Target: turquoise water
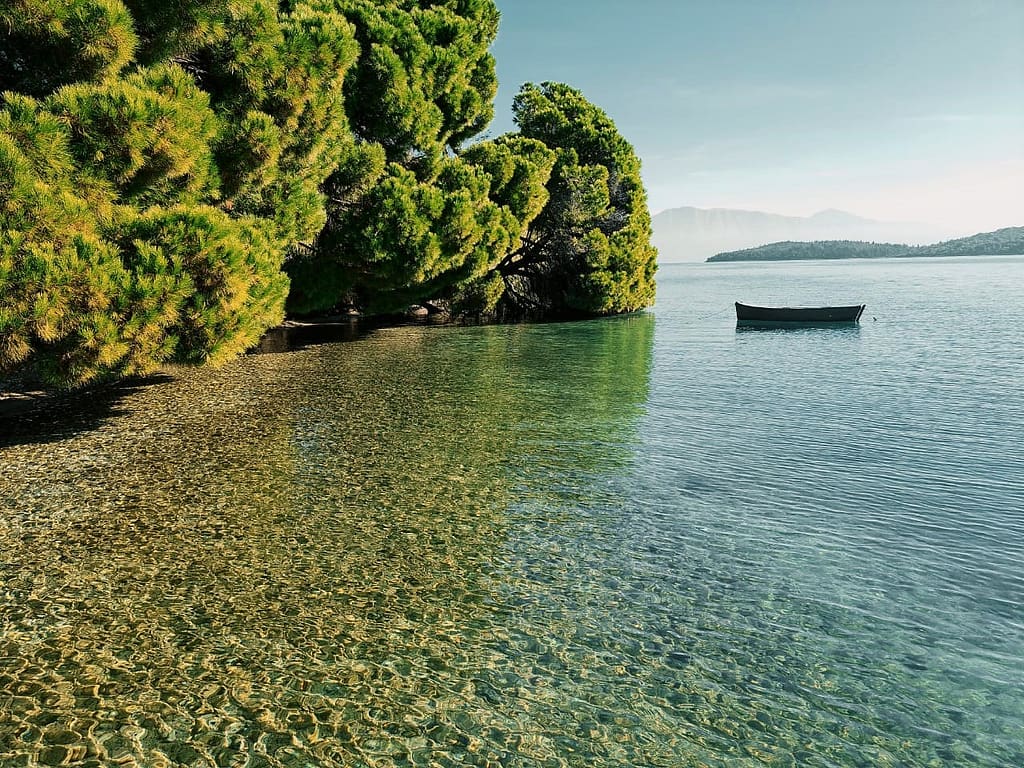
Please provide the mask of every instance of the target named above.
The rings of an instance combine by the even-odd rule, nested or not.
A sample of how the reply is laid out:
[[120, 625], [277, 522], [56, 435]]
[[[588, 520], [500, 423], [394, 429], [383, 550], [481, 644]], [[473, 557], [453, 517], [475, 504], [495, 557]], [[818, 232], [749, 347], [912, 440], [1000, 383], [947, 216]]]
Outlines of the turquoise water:
[[[58, 413], [0, 420], [0, 766], [109, 766], [1024, 766], [1024, 478], [1024, 258], [954, 260], [663, 266], [658, 305], [647, 314], [583, 323], [509, 327], [384, 329], [351, 341], [245, 358], [218, 371], [188, 371], [67, 404]], [[733, 300], [767, 304], [868, 303], [860, 327], [780, 331], [735, 329]]]

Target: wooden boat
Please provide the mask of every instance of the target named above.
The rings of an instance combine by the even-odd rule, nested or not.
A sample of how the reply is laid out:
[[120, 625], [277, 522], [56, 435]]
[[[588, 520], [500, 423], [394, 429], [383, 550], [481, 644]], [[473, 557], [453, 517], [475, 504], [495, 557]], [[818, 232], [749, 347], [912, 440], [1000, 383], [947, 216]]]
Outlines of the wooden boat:
[[760, 307], [736, 302], [737, 325], [775, 325], [810, 324], [857, 323], [866, 305], [811, 307], [792, 308], [788, 307]]

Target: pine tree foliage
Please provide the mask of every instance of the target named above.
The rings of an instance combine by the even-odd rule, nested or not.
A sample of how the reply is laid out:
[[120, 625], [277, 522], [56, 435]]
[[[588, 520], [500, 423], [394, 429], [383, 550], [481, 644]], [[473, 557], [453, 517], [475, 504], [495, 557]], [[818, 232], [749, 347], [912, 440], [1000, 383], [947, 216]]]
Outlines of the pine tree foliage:
[[511, 134], [492, 141], [480, 142], [467, 149], [461, 156], [463, 160], [481, 169], [490, 179], [490, 199], [498, 205], [506, 208], [523, 224], [519, 236], [525, 235], [527, 227], [544, 209], [549, 200], [547, 185], [556, 161], [556, 154], [539, 141]]
[[222, 133], [215, 147], [225, 199], [223, 205], [236, 214], [249, 214], [271, 219], [277, 224], [279, 239], [288, 244], [311, 241], [326, 222], [326, 199], [320, 189], [325, 179], [342, 163], [357, 161], [358, 153], [347, 124], [343, 91], [344, 77], [359, 55], [353, 29], [341, 14], [327, 6], [300, 3], [287, 13], [278, 13], [276, 3], [260, 0], [226, 7], [215, 25], [207, 23], [198, 27], [227, 30], [218, 36], [210, 32], [184, 35], [188, 40], [207, 39], [206, 45], [180, 51], [178, 59], [210, 96], [213, 108], [223, 122]]
[[416, 160], [428, 176], [444, 147], [458, 148], [463, 141], [479, 133], [493, 118], [493, 99], [497, 89], [494, 60], [487, 50], [497, 34], [498, 12], [491, 0], [474, 0], [459, 2], [374, 2], [370, 0], [341, 0], [338, 6], [355, 27], [362, 54], [346, 85], [352, 128], [359, 139], [384, 146], [388, 160], [408, 166]]
[[[39, 363], [57, 378], [75, 383], [92, 378], [88, 363], [92, 359], [97, 370], [120, 357], [119, 338], [110, 332], [113, 324], [107, 313], [124, 271], [116, 251], [101, 240], [96, 231], [96, 215], [105, 211], [77, 193], [69, 182], [73, 165], [66, 128], [55, 116], [42, 111], [31, 97], [11, 97], [0, 115], [0, 208], [4, 225], [0, 233], [0, 370], [9, 370], [39, 354]], [[83, 341], [76, 350], [74, 340]], [[97, 190], [87, 190], [95, 198]]]
[[118, 202], [137, 205], [196, 202], [218, 197], [218, 180], [210, 145], [219, 132], [216, 117], [210, 109], [207, 96], [184, 71], [175, 66], [161, 66], [133, 73], [122, 79], [99, 84], [85, 83], [65, 86], [45, 101], [45, 109], [70, 128], [70, 147], [81, 176], [86, 182], [109, 183]]
[[346, 302], [372, 312], [389, 312], [425, 298], [441, 297], [485, 275], [515, 242], [521, 227], [510, 210], [490, 200], [490, 178], [479, 168], [454, 154], [465, 140], [477, 134], [491, 120], [497, 83], [489, 47], [497, 32], [498, 14], [491, 0], [461, 0], [457, 2], [370, 2], [366, 0], [341, 0], [336, 6], [354, 27], [361, 54], [344, 81], [346, 116], [356, 143], [322, 186], [328, 198], [328, 223], [311, 248], [294, 251], [286, 267], [293, 284], [288, 308], [301, 314], [323, 311]]
[[639, 161], [631, 145], [621, 136], [611, 119], [576, 90], [561, 83], [525, 84], [513, 103], [515, 118], [522, 137], [537, 140], [556, 152], [557, 160], [548, 187], [550, 198], [542, 213], [533, 221], [522, 245], [503, 260], [498, 268], [506, 281], [510, 301], [525, 310], [562, 314], [601, 314], [633, 311], [653, 304], [655, 287], [656, 251], [650, 243], [651, 226]]
[[274, 245], [271, 221], [233, 217], [208, 206], [149, 207], [143, 215], [135, 207], [111, 202], [113, 185], [104, 180], [82, 187], [96, 200], [107, 194], [106, 205], [95, 205], [73, 188], [74, 140], [65, 123], [27, 97], [11, 97], [0, 117], [0, 205], [5, 223], [0, 242], [0, 368], [9, 370], [30, 359], [49, 382], [75, 385], [106, 377], [147, 373], [165, 359], [191, 362], [224, 360], [253, 344], [268, 326], [282, 319], [287, 280], [280, 269], [280, 252]]
[[[0, 373], [29, 365], [51, 383], [68, 386], [104, 378], [149, 372], [164, 361], [220, 361], [252, 345], [267, 327], [282, 318], [288, 280], [280, 270], [289, 244], [298, 231], [311, 238], [326, 218], [316, 180], [304, 175], [299, 191], [281, 168], [313, 155], [323, 177], [334, 165], [321, 159], [323, 138], [302, 123], [338, 124], [344, 68], [356, 58], [351, 30], [340, 17], [309, 20], [308, 10], [280, 20], [273, 4], [179, 4], [173, 13], [139, 17], [119, 1], [65, 3], [20, 0], [3, 12], [8, 44], [0, 56], [0, 77], [7, 91], [0, 98], [0, 195]], [[258, 218], [225, 194], [223, 178], [238, 167], [221, 161], [241, 102], [243, 119], [287, 137], [270, 154], [270, 196], [289, 204], [264, 204]], [[258, 90], [259, 105], [272, 103], [277, 111], [263, 122], [242, 98], [229, 102], [229, 89], [211, 90], [189, 68], [217, 43], [240, 38], [245, 31], [265, 44], [236, 49], [236, 62], [221, 58], [222, 71], [238, 75], [246, 84], [285, 83], [273, 93]], [[333, 115], [309, 105], [328, 96], [293, 75], [314, 71], [308, 60], [300, 61], [305, 45], [307, 58], [323, 57], [335, 83]], [[341, 41], [333, 51], [312, 33], [289, 49], [285, 31], [321, 24], [341, 26]], [[343, 118], [336, 134], [347, 138]]]
[[63, 85], [75, 82], [91, 81], [98, 82], [115, 76], [132, 60], [138, 41], [131, 16], [120, 0], [8, 0], [0, 10], [0, 92], [9, 91], [40, 97], [49, 95]]
[[10, 0], [0, 7], [0, 375], [27, 368], [60, 387], [149, 372], [164, 362], [217, 363], [243, 351], [290, 310], [310, 314], [350, 303], [367, 312], [388, 312], [433, 299], [460, 313], [494, 312], [499, 306], [597, 313], [623, 311], [646, 305], [653, 295], [653, 254], [638, 161], [609, 119], [570, 88], [550, 84], [526, 87], [515, 102], [521, 132], [489, 141], [473, 141], [492, 119], [497, 82], [491, 48], [500, 16], [492, 0]]
[[489, 179], [482, 171], [457, 159], [445, 159], [438, 177], [431, 183], [419, 181], [415, 173], [393, 163], [359, 205], [339, 215], [333, 227], [323, 235], [317, 247], [336, 256], [332, 272], [347, 281], [333, 286], [338, 295], [352, 295], [371, 312], [392, 312], [426, 297], [436, 296], [452, 286], [479, 278], [492, 269], [516, 238], [521, 225], [509, 209], [498, 206], [489, 199]]
[[154, 273], [174, 278], [176, 293], [182, 297], [174, 323], [169, 326], [175, 360], [185, 362], [221, 362], [240, 353], [257, 342], [265, 329], [283, 319], [282, 306], [288, 290], [288, 282], [275, 255], [273, 223], [252, 217], [232, 218], [221, 211], [208, 206], [177, 206], [169, 208], [151, 208], [146, 213], [119, 224], [116, 229], [124, 261], [139, 279]]

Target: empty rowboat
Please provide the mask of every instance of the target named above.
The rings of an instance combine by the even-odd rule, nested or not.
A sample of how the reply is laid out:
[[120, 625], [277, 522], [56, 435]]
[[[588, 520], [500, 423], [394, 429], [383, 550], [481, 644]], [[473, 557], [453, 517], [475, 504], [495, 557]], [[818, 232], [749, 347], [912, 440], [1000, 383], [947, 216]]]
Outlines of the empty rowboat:
[[866, 305], [810, 307], [762, 307], [735, 302], [738, 325], [778, 325], [803, 324], [857, 323]]

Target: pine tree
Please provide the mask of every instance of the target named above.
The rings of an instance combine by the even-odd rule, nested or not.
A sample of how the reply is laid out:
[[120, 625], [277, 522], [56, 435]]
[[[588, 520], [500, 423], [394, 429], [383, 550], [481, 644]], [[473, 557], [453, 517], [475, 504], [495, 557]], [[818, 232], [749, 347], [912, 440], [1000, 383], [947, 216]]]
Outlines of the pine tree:
[[243, 351], [284, 316], [286, 298], [293, 313], [321, 312], [349, 302], [370, 313], [394, 311], [431, 298], [457, 312], [611, 313], [647, 306], [653, 298], [654, 253], [638, 159], [607, 116], [566, 85], [525, 86], [515, 103], [519, 134], [472, 143], [491, 120], [497, 83], [490, 49], [500, 17], [492, 0], [10, 0], [0, 13], [0, 375], [29, 368], [54, 385], [65, 386], [151, 371], [165, 361], [217, 363]]
[[522, 137], [538, 140], [558, 155], [548, 186], [549, 200], [541, 213], [533, 221], [521, 246], [506, 257], [497, 268], [506, 281], [508, 299], [521, 310], [551, 314], [606, 314], [632, 311], [652, 305], [655, 291], [656, 251], [650, 243], [651, 226], [639, 161], [631, 145], [621, 135], [610, 118], [575, 89], [560, 83], [525, 84], [514, 101], [514, 115]]
[[[148, 372], [166, 360], [220, 361], [254, 343], [266, 327], [282, 318], [287, 279], [280, 270], [288, 247], [300, 234], [312, 238], [326, 218], [317, 183], [336, 167], [322, 143], [349, 139], [341, 107], [343, 71], [356, 57], [352, 30], [339, 15], [302, 9], [280, 18], [274, 3], [174, 3], [164, 9], [114, 0], [59, 2], [17, 0], [0, 17], [0, 169], [6, 172], [0, 180], [0, 373], [28, 366], [53, 385], [72, 386], [99, 379]], [[262, 158], [267, 184], [245, 187], [262, 205], [242, 205], [223, 181], [245, 176], [240, 162], [225, 161], [240, 122], [248, 129], [269, 126], [286, 138]], [[229, 72], [243, 84], [232, 91], [222, 76], [216, 89], [198, 76], [197, 61], [219, 64], [202, 71], [213, 77]], [[334, 82], [333, 96], [327, 87], [305, 88], [316, 71]], [[267, 121], [253, 108], [270, 103], [276, 109]], [[338, 35], [328, 42], [318, 32], [328, 26]], [[314, 167], [312, 173], [288, 173], [305, 163]], [[255, 83], [270, 83], [274, 91], [252, 90]], [[232, 48], [226, 42], [241, 39], [252, 45]], [[325, 138], [324, 124], [337, 130]]]

